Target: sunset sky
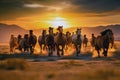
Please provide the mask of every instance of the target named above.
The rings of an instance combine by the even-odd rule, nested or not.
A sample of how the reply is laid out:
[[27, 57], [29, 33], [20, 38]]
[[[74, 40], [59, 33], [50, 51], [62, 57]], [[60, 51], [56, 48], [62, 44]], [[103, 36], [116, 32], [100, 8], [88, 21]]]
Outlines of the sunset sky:
[[46, 28], [50, 26], [55, 27], [56, 27], [63, 24], [64, 28], [80, 26], [81, 27], [87, 26], [87, 27], [100, 25], [119, 24], [120, 24], [120, 0], [0, 0], [0, 23], [13, 24], [19, 25], [20, 26], [26, 29], [33, 29]]

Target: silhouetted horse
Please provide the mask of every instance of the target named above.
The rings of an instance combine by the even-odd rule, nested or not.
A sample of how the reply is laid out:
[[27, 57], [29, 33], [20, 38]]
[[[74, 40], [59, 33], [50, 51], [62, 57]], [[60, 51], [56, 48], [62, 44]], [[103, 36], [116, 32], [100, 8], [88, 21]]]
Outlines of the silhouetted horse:
[[[46, 38], [47, 34], [46, 36], [46, 30], [43, 30], [42, 32], [42, 36], [40, 36], [38, 37], [38, 41], [40, 48], [40, 52], [41, 54], [43, 49], [44, 51], [46, 47]], [[43, 47], [42, 48], [42, 46], [43, 46]]]
[[[59, 32], [58, 33], [55, 37], [54, 39], [57, 50], [57, 55], [59, 56], [64, 55], [64, 49], [67, 39], [66, 40], [66, 35], [63, 34], [63, 28], [62, 27], [64, 26], [59, 26], [58, 29]], [[60, 50], [62, 53], [60, 55]]]
[[95, 47], [95, 42], [96, 36], [95, 38], [94, 34], [92, 34], [90, 42], [92, 47]]
[[49, 33], [46, 38], [46, 43], [48, 47], [48, 56], [52, 56], [53, 55], [54, 45], [55, 47], [54, 39], [53, 28], [51, 27], [49, 27]]
[[67, 39], [66, 44], [66, 48], [67, 50], [70, 45], [71, 47], [72, 42], [72, 37], [70, 32], [66, 32], [66, 39]]
[[34, 35], [32, 30], [30, 30], [29, 33], [29, 42], [30, 50], [30, 54], [33, 54], [34, 53], [34, 49], [37, 42], [37, 37]]
[[113, 33], [111, 29], [106, 29], [105, 31], [101, 32], [101, 36], [98, 36], [95, 40], [95, 49], [97, 50], [98, 56], [99, 58], [100, 56], [100, 50], [103, 49], [103, 53], [106, 58], [107, 56], [109, 45], [111, 41], [112, 38], [113, 40]]
[[10, 49], [10, 53], [15, 53], [15, 49], [18, 48], [18, 41], [16, 37], [13, 36], [15, 35], [11, 35], [10, 41], [9, 44]]
[[29, 44], [29, 35], [27, 34], [24, 35], [23, 44], [24, 52], [27, 52], [25, 51], [29, 52], [30, 45]]
[[77, 29], [76, 34], [75, 33], [72, 37], [72, 41], [75, 47], [77, 55], [76, 53], [76, 56], [78, 56], [78, 55], [81, 51], [81, 46], [82, 42], [81, 37], [81, 29]]
[[87, 39], [86, 35], [84, 35], [83, 44], [83, 48], [86, 48], [88, 43], [88, 37]]
[[23, 39], [21, 35], [19, 34], [17, 38], [18, 47], [19, 51], [21, 51], [22, 53], [23, 45]]

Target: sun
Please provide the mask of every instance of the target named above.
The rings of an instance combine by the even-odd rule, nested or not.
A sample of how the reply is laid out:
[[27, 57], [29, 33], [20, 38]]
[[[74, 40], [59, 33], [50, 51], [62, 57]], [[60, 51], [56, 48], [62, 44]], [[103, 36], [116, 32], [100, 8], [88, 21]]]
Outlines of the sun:
[[48, 24], [53, 27], [56, 28], [59, 26], [63, 26], [63, 28], [69, 28], [69, 25], [67, 19], [62, 17], [56, 17], [48, 21]]

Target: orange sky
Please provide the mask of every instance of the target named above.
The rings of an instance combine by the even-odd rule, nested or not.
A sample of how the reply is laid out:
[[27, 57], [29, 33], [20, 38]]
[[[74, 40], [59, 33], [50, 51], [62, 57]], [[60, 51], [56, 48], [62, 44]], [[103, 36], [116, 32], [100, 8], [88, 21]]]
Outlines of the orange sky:
[[[96, 0], [96, 2], [87, 0], [60, 0], [62, 1], [54, 0], [43, 0], [45, 1], [39, 0], [41, 1], [35, 0], [25, 0], [21, 1], [11, 0], [13, 1], [5, 0], [1, 0], [0, 3], [0, 10], [1, 16], [0, 14], [1, 20], [0, 18], [0, 23], [13, 24], [19, 25], [20, 26], [26, 29], [33, 29], [46, 28], [50, 26], [55, 28], [60, 25], [63, 25], [64, 28], [75, 27], [73, 26], [84, 27], [92, 27], [100, 25], [119, 24], [120, 24], [120, 20], [117, 19], [120, 19], [120, 5], [119, 7], [120, 1], [110, 0], [112, 1], [106, 0]], [[110, 5], [113, 4], [114, 2], [114, 5]], [[99, 5], [96, 5], [97, 4]]]

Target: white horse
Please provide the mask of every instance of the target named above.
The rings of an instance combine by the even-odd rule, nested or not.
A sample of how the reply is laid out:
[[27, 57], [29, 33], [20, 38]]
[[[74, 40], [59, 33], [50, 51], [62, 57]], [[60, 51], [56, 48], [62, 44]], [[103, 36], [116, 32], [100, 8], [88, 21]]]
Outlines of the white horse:
[[76, 34], [75, 33], [72, 37], [72, 41], [75, 47], [76, 51], [76, 56], [78, 56], [81, 51], [81, 46], [82, 42], [81, 35], [81, 29], [77, 29]]

